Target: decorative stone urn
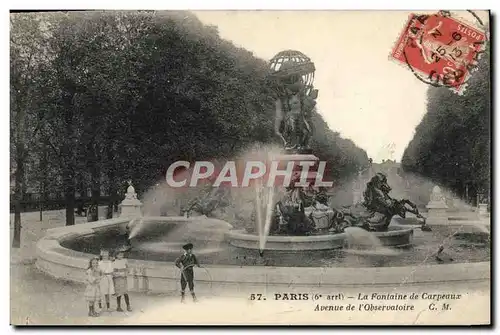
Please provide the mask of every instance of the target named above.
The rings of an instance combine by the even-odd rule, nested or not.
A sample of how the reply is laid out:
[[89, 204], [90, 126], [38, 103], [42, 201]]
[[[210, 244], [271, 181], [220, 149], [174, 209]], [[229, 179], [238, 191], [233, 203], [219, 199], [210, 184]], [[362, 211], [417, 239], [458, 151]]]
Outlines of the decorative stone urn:
[[478, 206], [478, 215], [482, 217], [485, 217], [489, 216], [488, 209], [488, 204], [482, 203], [481, 202]]
[[137, 195], [133, 186], [131, 182], [129, 182], [129, 186], [126, 193], [125, 198], [120, 204], [121, 210], [120, 217], [138, 217], [142, 216], [142, 207], [143, 205], [139, 199], [138, 201]]
[[464, 207], [465, 207], [460, 199], [456, 197], [455, 196], [452, 200], [454, 209], [459, 210], [463, 208]]
[[443, 194], [439, 186], [435, 185], [433, 189], [430, 197], [430, 201], [426, 207], [428, 210], [427, 223], [431, 225], [444, 225], [448, 224], [448, 216], [447, 211], [448, 207], [446, 203], [446, 199]]

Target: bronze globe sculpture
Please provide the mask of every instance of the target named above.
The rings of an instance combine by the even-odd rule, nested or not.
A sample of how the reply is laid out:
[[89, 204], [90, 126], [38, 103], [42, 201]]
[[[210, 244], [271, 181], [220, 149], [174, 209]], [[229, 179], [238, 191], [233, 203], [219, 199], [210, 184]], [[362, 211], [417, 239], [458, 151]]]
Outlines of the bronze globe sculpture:
[[310, 152], [309, 144], [309, 140], [311, 136], [311, 128], [310, 124], [311, 114], [316, 104], [316, 99], [319, 91], [313, 87], [314, 80], [315, 66], [309, 57], [298, 51], [292, 50], [286, 50], [280, 52], [270, 60], [271, 73], [270, 77], [276, 94], [276, 103], [275, 101], [276, 112], [275, 132], [280, 137], [287, 152], [300, 153], [305, 153]]

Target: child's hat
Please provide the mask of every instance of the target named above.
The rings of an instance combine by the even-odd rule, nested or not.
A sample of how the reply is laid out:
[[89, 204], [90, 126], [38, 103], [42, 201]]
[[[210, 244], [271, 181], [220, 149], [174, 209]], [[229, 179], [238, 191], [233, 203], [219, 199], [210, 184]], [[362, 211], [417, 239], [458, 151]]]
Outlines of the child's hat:
[[187, 243], [189, 244], [185, 244], [182, 248], [185, 250], [193, 249], [193, 244], [191, 243]]

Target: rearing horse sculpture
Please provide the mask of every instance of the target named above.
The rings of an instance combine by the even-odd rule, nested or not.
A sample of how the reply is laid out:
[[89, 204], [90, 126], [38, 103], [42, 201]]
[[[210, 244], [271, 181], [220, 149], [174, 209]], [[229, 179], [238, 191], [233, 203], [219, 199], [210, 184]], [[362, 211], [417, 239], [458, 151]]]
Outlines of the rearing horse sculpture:
[[357, 215], [352, 213], [352, 209], [345, 208], [344, 214], [352, 226], [358, 226], [368, 230], [383, 231], [387, 230], [392, 218], [397, 215], [405, 219], [407, 213], [411, 213], [424, 220], [423, 225], [425, 227], [425, 218], [419, 212], [416, 205], [409, 200], [405, 199], [398, 200], [392, 198], [389, 194], [391, 187], [388, 185], [386, 176], [382, 173], [378, 173], [367, 183], [367, 188], [364, 193], [364, 200], [362, 204], [365, 209], [365, 212]]

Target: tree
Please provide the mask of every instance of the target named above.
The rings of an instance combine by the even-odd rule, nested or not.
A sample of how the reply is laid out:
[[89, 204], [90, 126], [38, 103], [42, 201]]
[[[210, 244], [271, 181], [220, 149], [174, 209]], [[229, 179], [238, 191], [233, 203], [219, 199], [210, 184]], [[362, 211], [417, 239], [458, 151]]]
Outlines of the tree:
[[37, 129], [34, 109], [36, 108], [35, 97], [40, 83], [36, 75], [38, 67], [46, 60], [46, 43], [45, 28], [39, 18], [31, 14], [12, 14], [10, 24], [11, 31], [10, 40], [10, 81], [11, 125], [10, 129], [11, 141], [14, 147], [11, 157], [14, 173], [14, 206], [15, 210], [14, 217], [14, 233], [12, 247], [19, 248], [21, 239], [21, 203], [25, 186], [25, 164], [28, 153], [28, 140]]
[[477, 193], [487, 192], [490, 184], [490, 115], [491, 111], [490, 98], [490, 53], [487, 47], [486, 52], [480, 60], [478, 71], [469, 79], [467, 89], [463, 96], [456, 95], [447, 88], [429, 88], [428, 92], [427, 113], [416, 129], [414, 137], [406, 149], [403, 156], [402, 165], [405, 170], [418, 173], [450, 189], [462, 197], [466, 193], [473, 198]]
[[[45, 14], [39, 14], [43, 21], [50, 22], [47, 37], [47, 60], [38, 71], [40, 86], [32, 88], [37, 92], [36, 113], [42, 121], [39, 146], [32, 147], [36, 162], [49, 161], [50, 169], [60, 174], [66, 202], [66, 225], [74, 224], [75, 191], [91, 184], [92, 201], [96, 204], [100, 195], [101, 186], [105, 186], [112, 197], [128, 180], [132, 180], [139, 195], [164, 177], [167, 167], [176, 160], [231, 159], [256, 142], [270, 143], [276, 140], [273, 130], [274, 112], [274, 97], [268, 82], [269, 68], [266, 62], [222, 39], [214, 27], [204, 26], [193, 14], [185, 12], [140, 12], [92, 12], [61, 14], [50, 17]], [[348, 176], [360, 166], [367, 163], [366, 153], [349, 141], [330, 131], [320, 115], [315, 113], [315, 132], [313, 144], [320, 156], [337, 165], [339, 179]], [[39, 164], [40, 169], [49, 169], [43, 164]]]

